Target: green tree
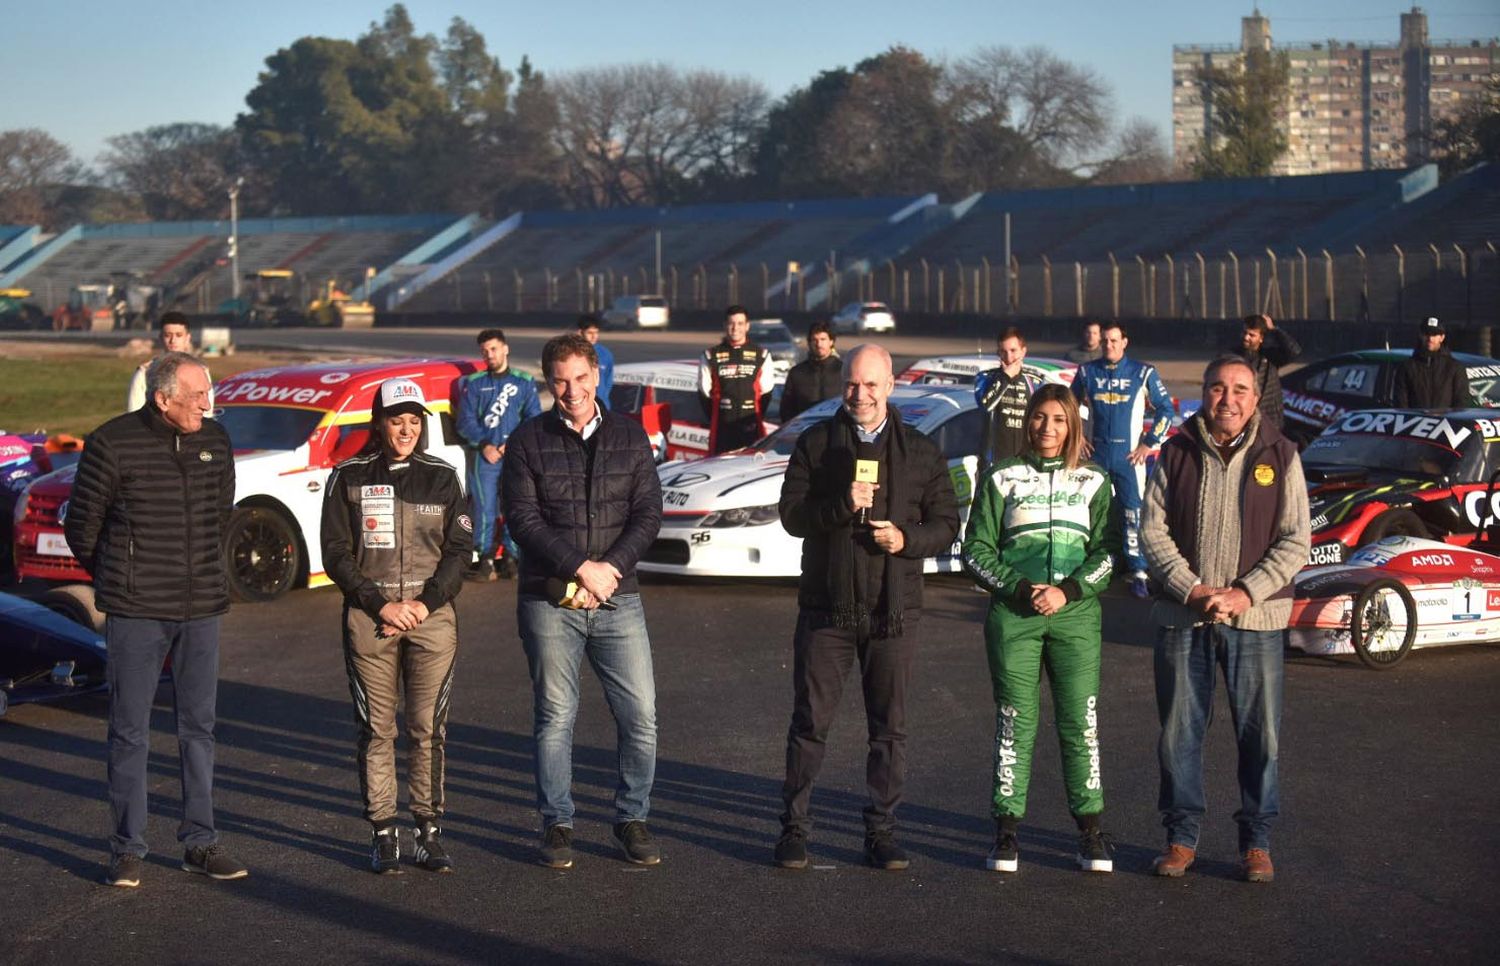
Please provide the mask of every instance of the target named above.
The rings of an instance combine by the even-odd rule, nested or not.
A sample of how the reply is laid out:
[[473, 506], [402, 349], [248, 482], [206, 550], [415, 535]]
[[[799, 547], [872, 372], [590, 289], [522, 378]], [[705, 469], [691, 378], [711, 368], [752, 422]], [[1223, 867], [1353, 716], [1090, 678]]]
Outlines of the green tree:
[[250, 162], [261, 170], [278, 205], [293, 214], [334, 214], [425, 211], [440, 206], [447, 186], [431, 176], [433, 164], [444, 149], [445, 135], [451, 134], [445, 102], [431, 62], [437, 44], [431, 37], [416, 37], [403, 7], [396, 5], [385, 20], [355, 42], [305, 36], [266, 59], [267, 68], [245, 100], [249, 109], [235, 121]]
[[1224, 67], [1204, 67], [1197, 69], [1197, 78], [1209, 109], [1208, 131], [1198, 146], [1192, 169], [1196, 177], [1210, 179], [1266, 176], [1289, 146], [1284, 124], [1288, 96], [1290, 65], [1287, 53], [1250, 48], [1239, 65]]
[[1479, 96], [1466, 102], [1458, 112], [1437, 121], [1428, 147], [1431, 156], [1438, 161], [1442, 175], [1447, 178], [1481, 162], [1500, 162], [1500, 74], [1490, 74]]
[[832, 178], [819, 167], [818, 156], [821, 133], [852, 82], [853, 74], [844, 68], [822, 71], [804, 87], [793, 89], [770, 109], [753, 152], [751, 188], [757, 196], [790, 198], [828, 196], [837, 190]]

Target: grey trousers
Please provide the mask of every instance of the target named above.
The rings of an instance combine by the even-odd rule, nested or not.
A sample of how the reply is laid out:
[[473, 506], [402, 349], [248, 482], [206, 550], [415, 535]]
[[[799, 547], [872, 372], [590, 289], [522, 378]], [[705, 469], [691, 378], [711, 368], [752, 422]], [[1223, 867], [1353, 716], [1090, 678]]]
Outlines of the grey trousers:
[[112, 854], [146, 855], [147, 790], [151, 711], [165, 661], [170, 654], [175, 716], [180, 758], [183, 810], [176, 838], [188, 848], [216, 843], [212, 799], [219, 629], [218, 616], [186, 621], [163, 621], [110, 615], [105, 623], [108, 657], [106, 674], [110, 689], [108, 737], [108, 791], [113, 826], [109, 841]]

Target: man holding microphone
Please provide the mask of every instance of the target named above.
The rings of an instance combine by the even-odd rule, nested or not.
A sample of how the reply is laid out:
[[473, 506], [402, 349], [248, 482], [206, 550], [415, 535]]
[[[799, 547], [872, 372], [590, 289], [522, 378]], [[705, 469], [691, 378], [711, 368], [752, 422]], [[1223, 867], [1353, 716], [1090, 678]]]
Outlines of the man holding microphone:
[[779, 507], [781, 521], [791, 535], [803, 538], [798, 620], [794, 638], [794, 710], [787, 738], [782, 834], [775, 848], [775, 862], [786, 869], [806, 867], [811, 793], [848, 670], [858, 661], [868, 724], [867, 777], [871, 801], [864, 811], [866, 862], [880, 869], [906, 869], [910, 861], [894, 839], [895, 810], [901, 799], [905, 760], [905, 698], [916, 648], [915, 632], [922, 608], [922, 560], [950, 546], [958, 530], [958, 514], [947, 464], [935, 442], [906, 425], [886, 402], [894, 386], [890, 354], [876, 345], [862, 345], [844, 358], [842, 407], [835, 415], [811, 427], [799, 438], [784, 480]]

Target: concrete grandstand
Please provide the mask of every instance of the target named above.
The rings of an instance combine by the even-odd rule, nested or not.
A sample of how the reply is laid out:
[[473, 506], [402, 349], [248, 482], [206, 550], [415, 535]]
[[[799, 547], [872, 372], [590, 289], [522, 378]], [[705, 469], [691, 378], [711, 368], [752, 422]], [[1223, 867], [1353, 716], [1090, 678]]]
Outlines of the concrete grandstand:
[[[573, 311], [602, 308], [613, 295], [663, 291], [676, 307], [705, 309], [738, 300], [754, 309], [819, 310], [852, 298], [883, 298], [910, 312], [1004, 314], [1006, 217], [1010, 220], [1012, 312], [1148, 316], [1225, 315], [1274, 306], [1288, 317], [1407, 317], [1416, 305], [1405, 289], [1431, 290], [1430, 308], [1495, 316], [1495, 244], [1500, 243], [1500, 166], [1481, 166], [1439, 185], [1435, 167], [1329, 175], [986, 193], [944, 204], [934, 196], [706, 205], [641, 209], [518, 212], [500, 221], [454, 215], [244, 220], [239, 223], [241, 273], [273, 268], [291, 270], [314, 288], [330, 279], [390, 312], [416, 313]], [[50, 238], [29, 226], [0, 226], [0, 287], [26, 287], [48, 308], [65, 299], [70, 287], [126, 274], [165, 288], [170, 303], [200, 314], [212, 314], [231, 290], [227, 221], [96, 226], [78, 225]], [[1391, 271], [1365, 258], [1397, 259]]]

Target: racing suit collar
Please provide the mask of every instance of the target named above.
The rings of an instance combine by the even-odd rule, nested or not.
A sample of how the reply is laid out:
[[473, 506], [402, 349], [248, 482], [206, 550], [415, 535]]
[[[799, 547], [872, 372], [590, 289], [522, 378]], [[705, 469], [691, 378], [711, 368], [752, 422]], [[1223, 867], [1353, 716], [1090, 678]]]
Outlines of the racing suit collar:
[[1036, 470], [1044, 472], [1051, 472], [1064, 467], [1066, 461], [1062, 455], [1051, 457], [1043, 457], [1034, 451], [1028, 450], [1025, 456], [1026, 461]]

